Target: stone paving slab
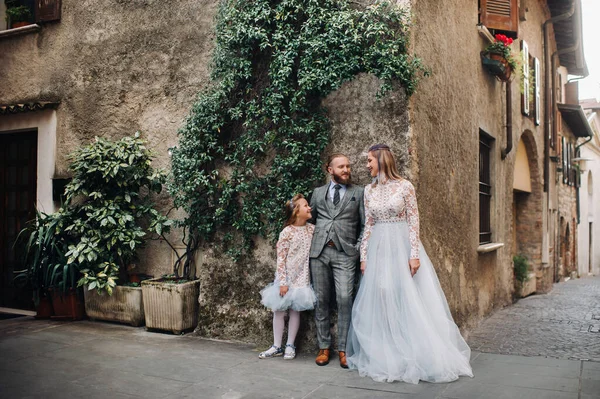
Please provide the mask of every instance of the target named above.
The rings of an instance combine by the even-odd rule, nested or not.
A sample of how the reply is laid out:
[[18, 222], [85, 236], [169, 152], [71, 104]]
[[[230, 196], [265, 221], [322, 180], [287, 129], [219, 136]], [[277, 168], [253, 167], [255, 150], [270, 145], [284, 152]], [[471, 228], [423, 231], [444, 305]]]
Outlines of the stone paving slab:
[[0, 321], [0, 398], [45, 398], [164, 398], [253, 399], [290, 398], [321, 399], [325, 398], [474, 399], [533, 399], [600, 399], [600, 363], [578, 360], [558, 359], [473, 352], [472, 362], [475, 378], [464, 377], [452, 383], [442, 384], [421, 383], [417, 385], [401, 383], [380, 383], [359, 376], [356, 372], [341, 369], [335, 360], [325, 367], [316, 366], [312, 355], [302, 354], [291, 362], [280, 358], [261, 360], [257, 357], [260, 348], [245, 344], [207, 340], [190, 335], [180, 336], [148, 332], [143, 329], [110, 323], [85, 321], [61, 323], [35, 320], [29, 317]]
[[577, 279], [555, 284], [551, 292], [543, 295], [533, 295], [522, 299], [511, 306], [497, 311], [469, 335], [468, 342], [472, 350], [489, 353], [532, 356], [541, 356], [562, 359], [589, 360], [600, 362], [600, 276]]

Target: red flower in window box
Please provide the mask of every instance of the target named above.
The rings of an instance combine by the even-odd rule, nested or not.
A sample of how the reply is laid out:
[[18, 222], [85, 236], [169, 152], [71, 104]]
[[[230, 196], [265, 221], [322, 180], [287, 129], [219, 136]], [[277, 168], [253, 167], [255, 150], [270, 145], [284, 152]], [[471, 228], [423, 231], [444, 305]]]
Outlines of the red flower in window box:
[[[502, 81], [507, 81], [510, 79], [511, 73], [517, 69], [518, 65], [517, 59], [513, 57], [510, 47], [514, 40], [502, 34], [497, 34], [493, 43], [489, 44], [481, 54], [484, 61], [484, 65]], [[493, 62], [489, 62], [490, 59]]]

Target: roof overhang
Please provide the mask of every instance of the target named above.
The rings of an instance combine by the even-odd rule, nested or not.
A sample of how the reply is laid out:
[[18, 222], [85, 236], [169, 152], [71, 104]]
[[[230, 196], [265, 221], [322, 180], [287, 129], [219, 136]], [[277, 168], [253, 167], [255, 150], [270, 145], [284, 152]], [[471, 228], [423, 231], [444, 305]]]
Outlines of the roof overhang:
[[5, 115], [36, 111], [47, 109], [56, 109], [60, 103], [57, 102], [34, 102], [30, 103], [8, 104], [0, 104], [0, 115]]
[[596, 111], [600, 110], [600, 102], [599, 102], [594, 98], [592, 99], [588, 99], [580, 100], [579, 103], [584, 109], [585, 110]]
[[[586, 77], [589, 73], [584, 55], [583, 44], [581, 0], [546, 0], [551, 13], [552, 18], [560, 19], [553, 23], [554, 31], [560, 64], [568, 69], [568, 74]], [[572, 10], [572, 15], [567, 18], [556, 18], [561, 16], [568, 15]]]
[[593, 137], [593, 132], [589, 123], [581, 106], [577, 104], [564, 104], [558, 103], [557, 105], [562, 117], [576, 137]]

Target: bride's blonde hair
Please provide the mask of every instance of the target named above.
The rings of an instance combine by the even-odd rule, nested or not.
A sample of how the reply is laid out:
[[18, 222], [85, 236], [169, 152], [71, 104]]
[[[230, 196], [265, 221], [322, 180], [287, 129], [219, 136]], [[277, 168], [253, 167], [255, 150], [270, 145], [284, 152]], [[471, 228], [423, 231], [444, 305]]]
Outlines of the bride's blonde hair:
[[375, 185], [379, 182], [383, 183], [389, 179], [392, 180], [399, 180], [403, 179], [397, 168], [395, 158], [389, 147], [384, 144], [377, 144], [370, 147], [368, 151], [377, 161], [379, 173], [378, 174], [377, 181], [373, 183]]

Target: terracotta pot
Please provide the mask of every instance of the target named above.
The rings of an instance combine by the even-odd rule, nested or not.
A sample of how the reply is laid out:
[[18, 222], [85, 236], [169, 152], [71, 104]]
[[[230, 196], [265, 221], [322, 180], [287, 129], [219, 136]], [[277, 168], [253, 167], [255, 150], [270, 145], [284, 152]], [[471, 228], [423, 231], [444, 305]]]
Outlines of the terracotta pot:
[[54, 290], [51, 291], [52, 299], [52, 305], [55, 315], [51, 317], [51, 319], [64, 320], [82, 320], [85, 314], [83, 301], [79, 297], [76, 291], [70, 291], [66, 293]]
[[32, 24], [29, 22], [15, 22], [13, 23], [12, 24], [12, 29], [30, 25]]
[[133, 274], [129, 274], [128, 279], [129, 277], [129, 282], [134, 283], [140, 283], [141, 281], [140, 275], [136, 273], [131, 273]]
[[51, 318], [54, 314], [54, 312], [51, 300], [49, 296], [41, 296], [38, 305], [36, 309], [37, 312], [35, 318], [38, 319], [47, 319]]

